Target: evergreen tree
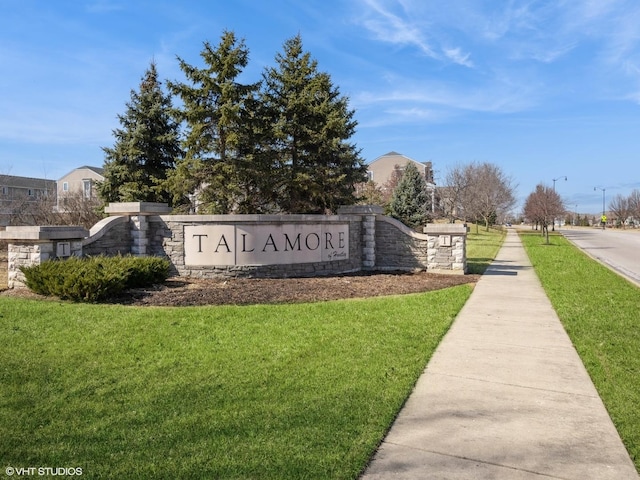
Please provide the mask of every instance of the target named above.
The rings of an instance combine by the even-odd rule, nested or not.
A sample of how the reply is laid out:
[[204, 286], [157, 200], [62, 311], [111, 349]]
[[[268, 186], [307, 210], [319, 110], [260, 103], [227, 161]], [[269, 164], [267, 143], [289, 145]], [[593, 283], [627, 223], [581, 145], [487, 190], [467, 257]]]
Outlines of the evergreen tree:
[[245, 85], [237, 82], [237, 78], [248, 63], [248, 51], [243, 40], [238, 41], [233, 32], [225, 31], [216, 49], [206, 42], [200, 55], [204, 61], [205, 68], [198, 68], [179, 58], [179, 64], [189, 83], [168, 83], [173, 93], [180, 96], [184, 106], [179, 112], [180, 119], [186, 122], [186, 133], [183, 143], [185, 158], [179, 162], [169, 181], [176, 201], [184, 202], [189, 195], [197, 192], [199, 205], [198, 211], [202, 213], [229, 213], [240, 210], [240, 206], [252, 202], [246, 198], [252, 194], [252, 180], [255, 176], [250, 163], [252, 157], [246, 154], [252, 151], [255, 140], [252, 135], [254, 114], [247, 109], [255, 107], [254, 96], [259, 84]]
[[406, 166], [403, 174], [398, 184], [393, 193], [389, 208], [390, 208], [390, 215], [412, 228], [417, 228], [425, 224], [429, 219], [427, 211], [429, 197], [426, 186], [426, 182], [424, 178], [413, 163], [409, 162]]
[[340, 95], [338, 88], [333, 85], [330, 76], [317, 70], [317, 63], [303, 48], [300, 35], [285, 41], [283, 53], [276, 56], [277, 67], [267, 69], [263, 75], [262, 103], [265, 117], [271, 119], [271, 124], [262, 139], [262, 155], [271, 166], [272, 197], [270, 201], [282, 211], [290, 213], [322, 213], [336, 210], [339, 205], [355, 203], [355, 185], [366, 180], [366, 168], [355, 145], [349, 142], [355, 131], [354, 111], [348, 109], [348, 99]]
[[104, 202], [126, 202], [137, 201], [170, 203], [171, 199], [165, 184], [168, 171], [174, 167], [176, 161], [181, 155], [179, 143], [178, 125], [171, 115], [172, 108], [171, 97], [163, 92], [157, 74], [156, 65], [152, 62], [142, 80], [139, 92], [131, 91], [131, 100], [127, 104], [126, 114], [117, 116], [122, 127], [113, 131], [116, 140], [112, 148], [105, 148], [104, 180], [98, 186], [99, 195]]
[[238, 180], [240, 187], [237, 203], [237, 213], [253, 214], [278, 212], [274, 186], [275, 171], [268, 141], [272, 120], [258, 97], [252, 97], [245, 100], [245, 107], [241, 111], [241, 117], [239, 127], [239, 134], [244, 141], [238, 144]]

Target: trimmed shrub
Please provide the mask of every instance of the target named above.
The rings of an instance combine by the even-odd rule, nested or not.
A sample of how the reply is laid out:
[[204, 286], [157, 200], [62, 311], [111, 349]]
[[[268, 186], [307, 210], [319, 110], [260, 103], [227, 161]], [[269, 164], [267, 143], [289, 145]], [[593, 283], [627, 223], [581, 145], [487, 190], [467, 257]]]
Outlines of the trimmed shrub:
[[98, 256], [83, 258], [71, 257], [65, 260], [54, 260], [46, 261], [39, 265], [20, 268], [25, 276], [25, 283], [29, 289], [37, 293], [75, 301], [96, 302], [113, 296], [128, 288], [139, 288], [162, 282], [168, 277], [169, 267], [168, 260], [156, 257], [143, 257], [121, 256], [111, 257]]
[[97, 258], [108, 258], [110, 262], [113, 262], [115, 268], [126, 273], [125, 288], [139, 288], [163, 282], [168, 277], [169, 271], [169, 261], [156, 257], [135, 257], [129, 256], [102, 257]]

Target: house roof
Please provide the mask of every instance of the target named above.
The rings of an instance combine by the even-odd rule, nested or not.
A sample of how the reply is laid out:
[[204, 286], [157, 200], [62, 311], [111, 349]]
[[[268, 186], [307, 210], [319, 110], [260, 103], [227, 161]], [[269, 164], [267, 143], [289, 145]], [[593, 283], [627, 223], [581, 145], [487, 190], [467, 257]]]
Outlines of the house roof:
[[79, 167], [79, 169], [83, 169], [84, 168], [94, 171], [94, 172], [99, 174], [102, 175], [104, 174], [104, 168], [100, 167], [88, 166], [81, 166], [83, 167]]
[[7, 175], [0, 175], [0, 185], [13, 187], [16, 188], [39, 188], [44, 189], [51, 188], [55, 189], [56, 181], [48, 179], [30, 177], [26, 177]]
[[371, 162], [369, 163], [374, 163], [378, 161], [382, 160], [388, 157], [402, 157], [408, 160], [413, 161], [417, 163], [420, 163], [404, 155], [394, 151], [392, 151], [378, 157]]
[[389, 157], [400, 157], [406, 160], [406, 161], [410, 161], [415, 163], [419, 165], [427, 165], [429, 166], [433, 163], [429, 161], [427, 162], [420, 162], [400, 153], [393, 151], [392, 151], [378, 157], [369, 163], [371, 164], [388, 158]]
[[73, 172], [78, 171], [76, 170], [88, 169], [101, 176], [104, 176], [104, 168], [100, 167], [97, 167], [85, 165], [84, 166], [78, 167], [69, 172], [62, 177], [60, 178], [65, 178]]

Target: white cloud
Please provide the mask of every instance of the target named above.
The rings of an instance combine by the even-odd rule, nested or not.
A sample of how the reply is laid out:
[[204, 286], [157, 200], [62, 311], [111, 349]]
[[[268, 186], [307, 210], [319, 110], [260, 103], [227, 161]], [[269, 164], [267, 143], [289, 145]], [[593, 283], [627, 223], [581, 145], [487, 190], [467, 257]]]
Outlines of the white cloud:
[[496, 10], [485, 12], [475, 9], [476, 20], [482, 27], [481, 31], [484, 37], [495, 42], [511, 35], [515, 32], [535, 31], [538, 21], [531, 9], [530, 2], [517, 2], [510, 0], [505, 7], [501, 3]]
[[418, 118], [428, 118], [434, 116], [434, 110], [417, 108], [416, 106], [411, 108], [401, 109], [388, 109], [387, 112], [398, 115], [403, 116], [408, 116]]
[[389, 88], [382, 87], [376, 91], [364, 91], [352, 98], [356, 108], [376, 107], [382, 111], [397, 110], [433, 112], [437, 108], [438, 116], [426, 115], [422, 119], [442, 119], [445, 112], [449, 116], [467, 112], [478, 112], [507, 114], [527, 110], [538, 103], [542, 86], [530, 78], [521, 79], [517, 77], [513, 78], [504, 73], [495, 73], [493, 77], [472, 87], [463, 83], [454, 84], [438, 80], [410, 79], [389, 76]]
[[[501, 72], [519, 80], [520, 87], [506, 89], [505, 101], [501, 101], [498, 95], [487, 94], [496, 99], [491, 105], [498, 109], [529, 103], [518, 99], [541, 88], [531, 82], [543, 83], [547, 93], [555, 98], [580, 99], [575, 95], [589, 95], [591, 99], [616, 97], [637, 103], [640, 84], [637, 73], [629, 69], [629, 64], [640, 64], [640, 4], [635, 0], [598, 0], [570, 1], [508, 0], [499, 4], [472, 0], [458, 0], [446, 8], [416, 0], [362, 0], [365, 7], [364, 18], [370, 23], [362, 25], [368, 28], [375, 24], [378, 32], [377, 39], [398, 45], [423, 46], [419, 49], [434, 61], [408, 75], [439, 75], [438, 64], [453, 64], [463, 66], [477, 75], [461, 73], [454, 79], [474, 86], [483, 85], [490, 92], [502, 88], [502, 79], [494, 72]], [[463, 86], [463, 100], [474, 96]]]
[[621, 7], [624, 8], [624, 0], [584, 0], [576, 5], [582, 19], [589, 20], [597, 20], [608, 15]]
[[[422, 12], [421, 5], [407, 1], [361, 0], [364, 7], [363, 17], [359, 23], [372, 33], [377, 40], [399, 46], [412, 46], [428, 57], [443, 62], [450, 62], [467, 67], [473, 67], [473, 63], [470, 59], [472, 53], [464, 53], [462, 48], [458, 46], [447, 46], [451, 43], [440, 40], [434, 27], [435, 22]], [[393, 12], [394, 8], [399, 11]]]
[[405, 109], [401, 108], [391, 108], [379, 110], [374, 112], [358, 111], [358, 126], [360, 129], [369, 128], [367, 129], [386, 127], [398, 125], [405, 125], [418, 124], [422, 125], [440, 123], [452, 118], [453, 114], [433, 109], [425, 109], [409, 107]]
[[419, 28], [410, 21], [402, 18], [383, 6], [381, 1], [376, 0], [363, 0], [363, 2], [369, 9], [361, 23], [379, 40], [385, 42], [404, 46], [409, 45], [415, 46], [425, 55], [435, 58], [436, 55], [432, 48], [426, 40], [425, 36]]
[[461, 48], [443, 48], [445, 55], [455, 63], [464, 66], [469, 67], [473, 67], [473, 63], [470, 59], [471, 53], [462, 53]]
[[631, 82], [635, 86], [630, 88], [631, 91], [625, 95], [624, 99], [640, 105], [640, 67], [638, 63], [632, 60], [625, 62], [624, 67], [625, 73], [631, 78]]
[[558, 60], [562, 57], [566, 55], [574, 49], [577, 45], [575, 42], [564, 45], [552, 46], [546, 50], [535, 51], [530, 55], [533, 59], [542, 63], [552, 63]]

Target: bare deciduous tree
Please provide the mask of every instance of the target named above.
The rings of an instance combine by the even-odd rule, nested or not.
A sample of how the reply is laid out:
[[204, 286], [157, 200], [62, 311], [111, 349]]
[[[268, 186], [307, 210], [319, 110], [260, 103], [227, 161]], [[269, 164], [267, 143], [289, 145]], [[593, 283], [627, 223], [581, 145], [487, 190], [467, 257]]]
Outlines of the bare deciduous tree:
[[451, 179], [454, 181], [455, 205], [460, 211], [457, 216], [466, 220], [483, 221], [487, 230], [492, 220], [508, 213], [515, 203], [514, 186], [511, 178], [506, 175], [498, 166], [490, 163], [473, 163], [457, 168], [457, 172], [451, 173], [457, 177]]
[[94, 197], [86, 198], [81, 191], [69, 193], [59, 200], [58, 206], [52, 197], [44, 196], [35, 200], [31, 200], [26, 197], [15, 199], [10, 206], [11, 216], [10, 225], [76, 225], [89, 229], [103, 217], [100, 210], [102, 205], [101, 201]]
[[381, 186], [381, 190], [383, 194], [383, 200], [387, 206], [390, 202], [394, 192], [401, 180], [403, 176], [403, 168], [399, 165], [396, 164], [393, 171], [390, 176], [388, 180]]
[[470, 188], [472, 180], [472, 164], [466, 165], [456, 165], [449, 169], [445, 176], [446, 186], [441, 191], [441, 198], [444, 209], [443, 214], [448, 217], [451, 223], [454, 223], [456, 219], [466, 220], [466, 213], [463, 207], [464, 202], [464, 198]]
[[549, 223], [554, 221], [554, 219], [565, 211], [565, 207], [559, 194], [552, 188], [539, 183], [534, 191], [527, 197], [524, 207], [524, 215], [531, 221], [541, 225], [542, 231], [542, 235], [546, 235], [546, 243], [549, 244]]
[[631, 197], [626, 197], [620, 194], [618, 194], [612, 198], [609, 204], [609, 209], [617, 218], [621, 225], [623, 229], [625, 228], [627, 219], [632, 215], [630, 205], [631, 201]]
[[57, 213], [57, 221], [67, 225], [78, 225], [89, 229], [104, 217], [103, 204], [99, 198], [95, 197], [86, 198], [82, 192], [75, 192], [67, 194], [59, 200], [59, 206], [63, 207]]
[[496, 218], [507, 213], [515, 205], [515, 199], [513, 181], [498, 166], [488, 163], [482, 163], [477, 167], [475, 187], [471, 190], [475, 192], [475, 199], [474, 204], [479, 217], [484, 220], [487, 231], [492, 217]]
[[640, 190], [634, 189], [631, 193], [628, 198], [630, 214], [633, 218], [635, 223], [640, 222]]
[[14, 196], [7, 208], [9, 215], [9, 224], [14, 226], [23, 225], [33, 226], [34, 225], [49, 225], [56, 224], [46, 220], [50, 218], [55, 208], [55, 201], [52, 197], [44, 196], [35, 199], [25, 195]]

